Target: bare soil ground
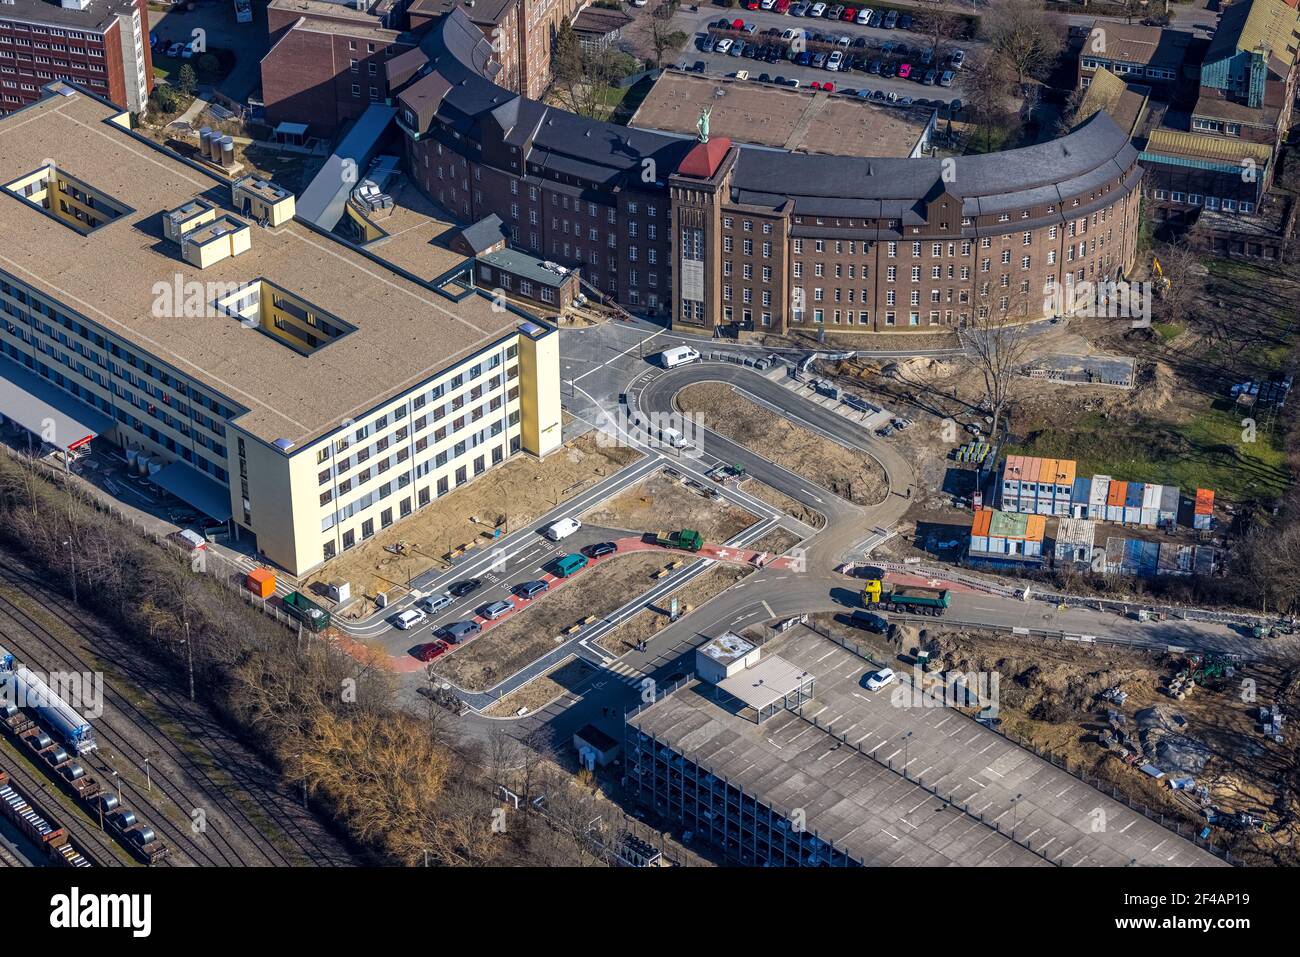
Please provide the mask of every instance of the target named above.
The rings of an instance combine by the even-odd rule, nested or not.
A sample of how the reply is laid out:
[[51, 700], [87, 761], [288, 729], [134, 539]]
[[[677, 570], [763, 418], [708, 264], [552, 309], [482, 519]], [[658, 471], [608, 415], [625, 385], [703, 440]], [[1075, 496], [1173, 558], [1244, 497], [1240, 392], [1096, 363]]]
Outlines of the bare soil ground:
[[638, 533], [668, 529], [689, 528], [698, 530], [707, 542], [724, 543], [758, 520], [757, 516], [719, 496], [711, 498], [699, 490], [717, 491], [704, 485], [685, 484], [684, 477], [672, 470], [660, 469], [616, 496], [601, 503], [580, 517], [584, 523], [619, 528]]
[[651, 586], [654, 573], [665, 566], [672, 557], [661, 551], [628, 553], [599, 563], [581, 573], [571, 581], [535, 599], [528, 607], [439, 659], [433, 669], [434, 673], [467, 690], [483, 692], [555, 648], [562, 631], [589, 615], [599, 618], [611, 613]]
[[[491, 544], [497, 523], [504, 523], [505, 532], [524, 525], [640, 457], [634, 449], [599, 445], [593, 433], [586, 433], [542, 460], [520, 455], [434, 502], [331, 562], [302, 583], [318, 601], [324, 598], [324, 583], [339, 580], [352, 582], [353, 594], [366, 596], [348, 607], [344, 618], [361, 618], [373, 613], [374, 592], [387, 591], [390, 599], [406, 591], [410, 580], [433, 567], [446, 567], [444, 556], [452, 549], [469, 543], [474, 548]], [[386, 550], [386, 546], [401, 547], [398, 555]]]
[[766, 551], [773, 555], [783, 555], [802, 540], [797, 534], [780, 527], [773, 529], [751, 542], [745, 547], [761, 552]]
[[[1246, 811], [1263, 818], [1271, 830], [1216, 831], [1215, 843], [1230, 847], [1234, 859], [1265, 865], [1300, 865], [1295, 842], [1300, 836], [1300, 773], [1293, 727], [1284, 726], [1284, 742], [1279, 744], [1258, 732], [1258, 707], [1281, 704], [1291, 716], [1300, 704], [1300, 668], [1272, 663], [1246, 663], [1218, 687], [1198, 687], [1181, 702], [1167, 695], [1168, 680], [1187, 664], [1184, 657], [1103, 646], [1054, 643], [990, 633], [930, 631], [925, 640], [936, 642], [945, 671], [997, 673], [1000, 729], [1013, 739], [1048, 752], [1145, 807], [1180, 820], [1199, 829], [1206, 821], [1194, 792], [1172, 792], [1167, 783], [1170, 778], [1191, 777], [1208, 789], [1208, 801], [1226, 814]], [[1149, 760], [1167, 774], [1160, 782], [1121, 760], [1100, 742], [1098, 733], [1107, 728], [1110, 707], [1125, 716], [1123, 727]], [[887, 660], [910, 665], [916, 634], [896, 646], [862, 630], [831, 625]], [[1121, 706], [1105, 700], [1101, 693], [1117, 686], [1129, 696]]]
[[815, 529], [824, 527], [826, 520], [822, 514], [764, 483], [748, 478], [741, 486], [745, 492], [766, 503], [785, 512]]
[[493, 705], [482, 712], [487, 717], [517, 717], [520, 708], [526, 709], [525, 713], [531, 713], [543, 707], [564, 692], [575, 687], [595, 672], [596, 668], [581, 659], [571, 658], [500, 699]]
[[690, 385], [678, 394], [678, 402], [683, 411], [703, 415], [706, 427], [856, 504], [871, 505], [882, 501], [888, 491], [884, 470], [872, 457], [802, 428], [780, 415], [755, 403], [722, 383], [704, 382]]
[[695, 609], [726, 590], [755, 570], [750, 566], [719, 563], [681, 587], [671, 592], [599, 638], [596, 644], [615, 655], [621, 655], [637, 646], [638, 642], [650, 639], [670, 623], [671, 599], [677, 597], [679, 604], [679, 615]]

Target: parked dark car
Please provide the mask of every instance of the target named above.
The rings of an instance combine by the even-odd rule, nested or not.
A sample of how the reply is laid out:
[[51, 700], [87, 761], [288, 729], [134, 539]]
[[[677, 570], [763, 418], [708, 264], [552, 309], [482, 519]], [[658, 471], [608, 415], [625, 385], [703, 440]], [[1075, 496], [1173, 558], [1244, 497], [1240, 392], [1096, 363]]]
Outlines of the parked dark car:
[[457, 598], [465, 597], [480, 588], [482, 583], [480, 579], [474, 578], [460, 581], [453, 584], [448, 590], [450, 594]]
[[877, 634], [884, 634], [888, 628], [888, 622], [885, 618], [873, 613], [861, 610], [854, 610], [852, 614], [852, 622], [856, 626]]
[[594, 559], [603, 557], [607, 555], [614, 554], [617, 550], [617, 544], [613, 542], [601, 542], [589, 546], [585, 549], [586, 553], [589, 557]]

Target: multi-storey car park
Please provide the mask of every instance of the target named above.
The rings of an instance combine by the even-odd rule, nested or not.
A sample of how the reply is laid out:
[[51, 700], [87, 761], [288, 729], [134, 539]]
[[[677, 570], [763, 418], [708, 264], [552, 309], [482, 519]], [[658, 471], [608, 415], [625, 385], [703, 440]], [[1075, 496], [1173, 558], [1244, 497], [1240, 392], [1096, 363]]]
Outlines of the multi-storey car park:
[[266, 180], [226, 180], [129, 131], [129, 115], [81, 90], [55, 82], [44, 99], [0, 121], [0, 281], [0, 412], [63, 450], [94, 436], [153, 461], [155, 482], [219, 519], [231, 519], [241, 540], [253, 535], [258, 552], [294, 574], [303, 574], [519, 452], [542, 457], [561, 443], [557, 334], [554, 329], [465, 285], [435, 286], [293, 218], [294, 196]]
[[705, 141], [589, 120], [512, 93], [496, 84], [491, 46], [458, 8], [426, 32], [417, 47], [387, 61], [387, 82], [406, 141], [406, 167], [421, 189], [455, 215], [472, 222], [495, 213], [508, 225], [513, 246], [582, 269], [584, 280], [633, 312], [670, 319], [673, 328], [704, 332], [786, 332], [803, 329], [843, 332], [922, 331], [954, 327], [983, 314], [1038, 318], [1052, 310], [1057, 286], [1120, 278], [1135, 260], [1141, 168], [1128, 137], [1105, 112], [1097, 113], [1063, 138], [1012, 151], [953, 159], [816, 155], [745, 146], [717, 136]]

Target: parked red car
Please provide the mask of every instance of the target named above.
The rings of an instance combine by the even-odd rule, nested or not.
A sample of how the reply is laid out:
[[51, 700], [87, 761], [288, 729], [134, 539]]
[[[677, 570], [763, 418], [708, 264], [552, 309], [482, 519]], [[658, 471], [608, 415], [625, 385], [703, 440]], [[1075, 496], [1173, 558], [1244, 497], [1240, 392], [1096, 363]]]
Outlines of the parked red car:
[[736, 31], [742, 31], [745, 25], [745, 21], [741, 19], [735, 19], [732, 23], [732, 29]]
[[430, 662], [449, 650], [449, 646], [446, 641], [438, 640], [433, 641], [433, 642], [421, 645], [416, 648], [413, 653], [416, 658], [422, 662]]
[[821, 89], [825, 92], [834, 92], [835, 88], [834, 82], [830, 81], [823, 82]]
[[791, 6], [791, 0], [777, 0], [773, 8], [778, 14], [786, 14]]
[[854, 22], [856, 19], [858, 11], [856, 8], [846, 7], [841, 18], [843, 22]]

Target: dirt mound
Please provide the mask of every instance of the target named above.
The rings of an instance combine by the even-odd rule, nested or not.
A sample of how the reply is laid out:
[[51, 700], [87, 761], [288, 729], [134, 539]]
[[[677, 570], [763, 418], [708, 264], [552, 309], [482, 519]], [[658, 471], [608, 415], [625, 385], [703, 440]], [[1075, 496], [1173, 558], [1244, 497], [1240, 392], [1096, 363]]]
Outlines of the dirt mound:
[[1148, 375], [1144, 377], [1131, 396], [1130, 409], [1139, 415], [1151, 415], [1166, 409], [1172, 401], [1178, 384], [1176, 373], [1164, 362], [1156, 362]]

